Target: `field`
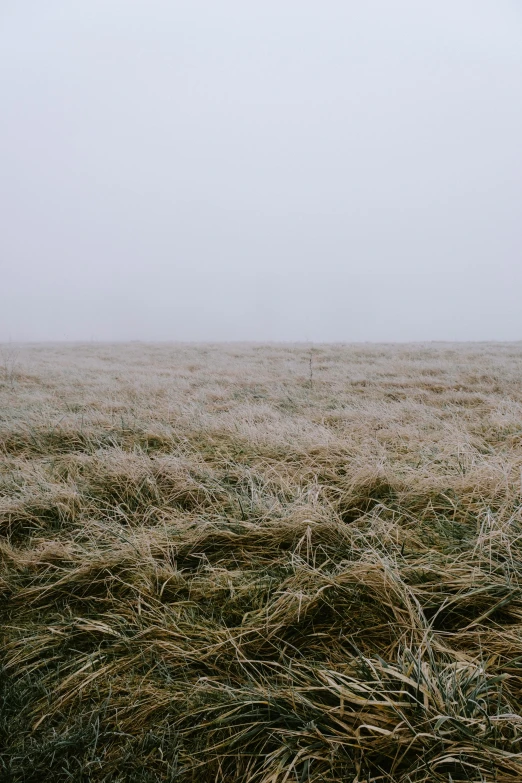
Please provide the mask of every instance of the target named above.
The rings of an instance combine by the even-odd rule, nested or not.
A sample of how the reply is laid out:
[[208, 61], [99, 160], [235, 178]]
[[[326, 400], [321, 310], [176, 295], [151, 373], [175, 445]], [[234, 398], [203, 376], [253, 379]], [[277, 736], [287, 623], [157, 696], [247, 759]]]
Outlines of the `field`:
[[87, 781], [292, 783], [522, 781], [522, 344], [330, 345], [4, 345], [0, 368], [0, 778], [4, 783]]

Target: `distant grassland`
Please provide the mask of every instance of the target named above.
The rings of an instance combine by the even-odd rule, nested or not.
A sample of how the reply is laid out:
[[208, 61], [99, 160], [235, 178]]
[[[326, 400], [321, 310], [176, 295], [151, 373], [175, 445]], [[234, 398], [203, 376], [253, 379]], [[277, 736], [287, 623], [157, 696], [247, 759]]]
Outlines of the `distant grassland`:
[[327, 783], [333, 782], [522, 781], [522, 344], [349, 346], [87, 344], [4, 347], [0, 364], [0, 781], [52, 781]]

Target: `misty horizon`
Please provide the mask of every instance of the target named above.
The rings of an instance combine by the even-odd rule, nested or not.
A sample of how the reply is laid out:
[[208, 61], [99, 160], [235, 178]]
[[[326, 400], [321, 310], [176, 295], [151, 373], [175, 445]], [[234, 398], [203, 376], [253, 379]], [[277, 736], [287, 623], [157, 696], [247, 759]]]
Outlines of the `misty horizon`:
[[236, 0], [188, 2], [100, 0], [51, 1], [42, 6], [7, 1], [0, 11], [0, 95], [4, 115], [0, 126], [1, 288], [0, 342], [216, 342], [347, 343], [519, 341], [522, 337], [521, 285], [522, 167], [522, 7], [510, 0], [460, 0], [420, 5], [413, 0], [356, 2], [242, 4]]

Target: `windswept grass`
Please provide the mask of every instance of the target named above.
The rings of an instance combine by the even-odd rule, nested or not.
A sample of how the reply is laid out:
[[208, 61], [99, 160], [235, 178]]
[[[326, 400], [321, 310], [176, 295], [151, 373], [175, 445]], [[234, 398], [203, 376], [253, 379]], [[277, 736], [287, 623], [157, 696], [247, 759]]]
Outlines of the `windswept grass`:
[[403, 783], [522, 780], [522, 345], [345, 346], [135, 345], [22, 346], [0, 380], [0, 779], [11, 783], [79, 781], [309, 783]]

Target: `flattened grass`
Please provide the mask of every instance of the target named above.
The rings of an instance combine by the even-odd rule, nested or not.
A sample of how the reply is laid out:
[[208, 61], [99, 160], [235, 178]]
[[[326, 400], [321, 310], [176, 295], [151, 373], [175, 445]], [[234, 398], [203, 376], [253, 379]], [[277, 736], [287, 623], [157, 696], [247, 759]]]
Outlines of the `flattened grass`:
[[309, 350], [299, 346], [86, 346], [21, 348], [18, 374], [1, 383], [0, 470], [0, 778], [9, 781], [250, 781], [254, 783], [516, 781], [522, 779], [522, 485], [522, 349], [519, 345], [471, 346], [320, 346], [314, 351], [313, 385], [309, 381]]

